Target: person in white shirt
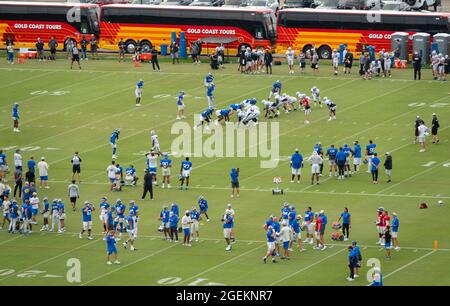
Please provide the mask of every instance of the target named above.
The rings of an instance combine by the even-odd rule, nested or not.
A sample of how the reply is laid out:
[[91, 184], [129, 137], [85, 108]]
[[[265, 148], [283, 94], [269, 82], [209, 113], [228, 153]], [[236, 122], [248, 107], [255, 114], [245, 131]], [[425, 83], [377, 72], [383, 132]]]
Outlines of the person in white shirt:
[[183, 246], [186, 246], [191, 247], [190, 240], [190, 230], [192, 221], [190, 216], [190, 212], [187, 210], [186, 209], [185, 214], [182, 218], [181, 223], [182, 223], [182, 227], [184, 234]]
[[311, 164], [312, 168], [312, 172], [311, 183], [313, 186], [314, 182], [314, 178], [316, 178], [317, 185], [320, 185], [319, 181], [320, 167], [320, 166], [323, 162], [323, 159], [315, 150], [312, 155], [309, 157], [308, 162]]
[[44, 187], [44, 188], [48, 189], [49, 188], [48, 183], [48, 172], [49, 166], [47, 162], [45, 161], [45, 157], [42, 157], [40, 162], [37, 164], [40, 178], [40, 188]]
[[428, 127], [427, 127], [422, 123], [421, 123], [418, 128], [418, 141], [420, 145], [421, 148], [419, 152], [425, 152], [426, 150], [426, 144], [425, 139], [428, 134]]
[[[233, 208], [232, 210], [232, 204], [230, 203], [227, 204], [227, 209], [225, 211], [225, 215], [230, 214], [230, 215], [234, 220], [235, 216], [235, 212]], [[231, 234], [230, 238], [233, 243], [234, 243], [236, 239], [235, 236], [234, 228], [233, 226], [231, 230]]]
[[111, 184], [111, 190], [113, 190], [117, 168], [115, 164], [115, 161], [112, 161], [111, 165], [108, 166], [106, 170], [107, 172], [108, 178]]
[[32, 212], [32, 219], [30, 223], [34, 225], [38, 224], [37, 223], [36, 217], [39, 212], [39, 199], [36, 192], [33, 192], [32, 196], [30, 199], [31, 208]]
[[289, 47], [288, 48], [286, 52], [286, 57], [287, 63], [289, 67], [289, 72], [290, 74], [294, 74], [294, 66], [295, 52], [291, 49], [293, 48]]
[[14, 160], [15, 169], [18, 170], [22, 170], [22, 157], [20, 153], [20, 149], [17, 149], [13, 156]]
[[284, 253], [281, 259], [290, 259], [289, 254], [289, 247], [291, 235], [291, 230], [288, 225], [287, 221], [283, 221], [282, 223], [282, 227], [280, 231], [280, 238], [282, 242], [283, 246]]

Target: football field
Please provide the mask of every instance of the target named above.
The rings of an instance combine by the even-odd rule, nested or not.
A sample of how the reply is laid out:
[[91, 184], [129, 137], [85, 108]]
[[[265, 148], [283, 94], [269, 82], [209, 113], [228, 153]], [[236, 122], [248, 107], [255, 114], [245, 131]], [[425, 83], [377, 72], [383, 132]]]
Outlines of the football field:
[[[149, 63], [136, 69], [131, 62], [120, 63], [110, 60], [82, 62], [83, 70], [70, 70], [67, 61], [45, 62], [28, 61], [23, 65], [7, 65], [3, 59], [0, 65], [0, 144], [12, 169], [14, 149], [21, 148], [24, 162], [32, 155], [38, 162], [43, 155], [49, 164], [49, 190], [38, 188], [39, 198], [63, 198], [67, 212], [65, 234], [41, 232], [42, 218], [29, 237], [0, 231], [0, 285], [329, 285], [365, 286], [369, 284], [365, 276], [374, 262], [379, 261], [385, 285], [450, 285], [450, 274], [447, 267], [450, 260], [450, 206], [450, 156], [449, 151], [450, 87], [448, 82], [431, 81], [431, 70], [422, 70], [424, 81], [412, 81], [412, 70], [394, 70], [392, 79], [360, 80], [356, 66], [351, 75], [332, 76], [332, 67], [324, 65], [319, 74], [288, 75], [286, 65], [274, 66], [274, 74], [241, 75], [234, 63], [214, 72], [216, 109], [250, 98], [266, 99], [274, 81], [279, 79], [283, 85], [282, 91], [294, 96], [297, 91], [309, 94], [312, 86], [320, 87], [322, 97], [329, 96], [337, 105], [337, 120], [328, 121], [327, 108], [313, 107], [310, 124], [304, 125], [304, 114], [300, 110], [269, 120], [261, 116], [261, 122], [269, 121], [268, 131], [272, 138], [264, 146], [270, 147], [279, 143], [279, 154], [269, 157], [262, 155], [259, 147], [255, 158], [250, 154], [258, 146], [250, 140], [236, 149], [243, 157], [191, 155], [192, 167], [190, 190], [179, 191], [178, 172], [183, 157], [172, 156], [172, 190], [155, 187], [155, 201], [141, 200], [145, 153], [151, 149], [150, 130], [156, 130], [162, 150], [173, 154], [173, 142], [179, 135], [175, 103], [179, 90], [185, 90], [186, 122], [190, 127], [207, 106], [204, 78], [210, 65], [162, 63], [162, 72], [152, 72]], [[290, 184], [290, 156], [297, 147], [305, 158], [310, 156], [315, 143], [321, 142], [324, 149], [333, 144], [338, 147], [358, 140], [363, 149], [371, 138], [377, 145], [377, 151], [383, 163], [385, 151], [393, 155], [393, 181], [389, 184], [381, 166], [379, 185], [373, 185], [365, 164], [353, 177], [341, 180], [329, 176], [326, 161], [320, 186], [310, 184], [311, 166], [305, 161], [301, 183]], [[293, 203], [301, 214], [310, 205], [316, 213], [323, 209], [329, 219], [326, 234], [327, 250], [318, 251], [307, 245], [307, 252], [293, 251], [290, 260], [264, 264], [261, 259], [267, 250], [263, 225], [271, 214], [279, 216], [283, 202]], [[141, 213], [136, 251], [132, 252], [118, 244], [120, 265], [106, 265], [106, 244], [102, 239], [98, 205], [102, 196], [106, 196], [112, 205], [119, 197], [126, 206], [131, 199], [136, 201]], [[200, 221], [200, 240], [189, 248], [162, 240], [162, 234], [157, 231], [161, 206], [177, 202], [181, 213], [195, 206], [200, 195], [208, 199], [210, 222]], [[123, 187], [121, 192], [110, 192], [106, 169], [111, 161], [110, 135], [115, 128], [121, 129], [116, 161], [125, 168], [133, 163], [141, 180], [137, 187]], [[400, 251], [392, 251], [392, 260], [385, 260], [385, 250], [375, 243], [378, 239], [375, 225], [377, 209], [381, 206], [398, 214]], [[418, 144], [413, 144], [415, 116], [420, 115], [431, 129], [431, 113], [436, 113], [440, 120], [439, 144], [433, 145], [429, 135], [427, 152], [419, 153]], [[82, 178], [77, 212], [71, 211], [67, 189], [72, 175], [70, 159], [76, 150], [82, 158]], [[231, 252], [226, 252], [221, 219], [228, 202], [236, 210], [235, 230], [237, 240]], [[361, 247], [363, 259], [361, 277], [348, 284], [347, 247], [355, 239]], [[345, 206], [353, 216], [349, 242], [331, 241], [332, 223], [337, 220]], [[94, 214], [94, 240], [77, 237], [82, 225], [80, 208], [85, 200], [91, 201], [97, 210]], [[229, 173], [232, 167], [240, 167], [241, 198], [231, 198]], [[20, 104], [20, 133], [13, 133], [11, 112], [13, 101]], [[134, 88], [141, 77], [145, 82], [141, 108], [134, 106]], [[73, 262], [80, 263], [80, 282], [73, 282], [67, 276]], [[283, 195], [272, 195], [273, 179], [276, 175], [282, 177]], [[261, 161], [272, 158], [278, 164], [273, 168], [261, 168]], [[211, 135], [203, 133], [203, 147], [207, 146]], [[10, 172], [7, 183], [13, 188], [13, 176]], [[273, 122], [279, 122], [279, 132], [273, 131]], [[427, 203], [428, 209], [419, 209], [419, 203]], [[436, 204], [440, 200], [447, 204], [441, 207]]]

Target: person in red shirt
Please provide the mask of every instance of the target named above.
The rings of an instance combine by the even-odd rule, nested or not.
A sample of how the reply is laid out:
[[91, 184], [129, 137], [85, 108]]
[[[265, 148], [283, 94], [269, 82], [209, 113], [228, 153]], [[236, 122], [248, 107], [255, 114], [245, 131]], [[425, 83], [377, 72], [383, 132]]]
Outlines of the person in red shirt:
[[316, 246], [312, 248], [318, 250], [323, 249], [324, 245], [321, 232], [322, 232], [323, 225], [323, 221], [319, 214], [316, 215], [315, 226], [316, 244]]
[[378, 242], [375, 244], [382, 244], [382, 239], [384, 232], [384, 230], [382, 226], [383, 213], [384, 209], [383, 208], [379, 208], [377, 214], [377, 218], [376, 225], [379, 238]]
[[383, 232], [383, 236], [382, 240], [383, 244], [385, 243], [384, 236], [385, 231], [386, 233], [386, 227], [391, 225], [390, 222], [390, 217], [388, 213], [389, 212], [385, 210], [383, 213], [382, 218], [382, 223], [383, 227], [382, 228]]
[[302, 105], [304, 109], [305, 118], [304, 122], [305, 124], [309, 124], [310, 123], [309, 119], [311, 112], [310, 102], [310, 98], [307, 96], [305, 96], [302, 101]]

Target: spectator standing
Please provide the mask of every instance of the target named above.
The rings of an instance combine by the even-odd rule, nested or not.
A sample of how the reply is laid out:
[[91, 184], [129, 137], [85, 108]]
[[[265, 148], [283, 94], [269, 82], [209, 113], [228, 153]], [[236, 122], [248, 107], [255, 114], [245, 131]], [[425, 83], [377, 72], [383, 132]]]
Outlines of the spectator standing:
[[47, 162], [45, 161], [45, 157], [41, 157], [41, 161], [38, 163], [38, 167], [40, 180], [40, 188], [42, 188], [49, 189], [48, 182], [48, 172], [49, 166]]
[[231, 197], [233, 198], [234, 196], [239, 197], [239, 168], [232, 168], [230, 174], [232, 191], [231, 192]]
[[347, 279], [349, 282], [354, 281], [355, 271], [355, 269], [357, 265], [357, 257], [354, 251], [354, 250], [353, 246], [349, 246], [348, 249], [348, 258], [349, 262], [348, 265], [350, 272], [349, 278], [348, 276]]
[[176, 41], [173, 41], [170, 45], [170, 52], [172, 60], [172, 63], [175, 64], [175, 60], [179, 65], [179, 47]]
[[50, 50], [50, 55], [49, 59], [52, 60], [56, 60], [56, 52], [58, 45], [58, 44], [55, 38], [53, 37], [52, 36], [49, 42], [48, 41], [48, 46]]
[[79, 67], [80, 70], [81, 68], [80, 61], [79, 50], [76, 44], [74, 43], [71, 50], [71, 64], [70, 69], [72, 69], [73, 65], [74, 62], [76, 61]]
[[34, 160], [34, 156], [31, 156], [29, 160], [28, 159], [27, 164], [28, 170], [34, 173], [35, 171], [36, 162]]
[[14, 189], [14, 196], [15, 198], [18, 190], [18, 195], [20, 199], [23, 185], [23, 178], [22, 169], [18, 169], [17, 167], [14, 173], [14, 178], [15, 182]]
[[84, 36], [83, 34], [82, 39], [80, 42], [81, 52], [81, 60], [88, 60], [87, 55], [87, 47], [89, 43], [88, 39], [87, 41], [85, 34]]
[[33, 170], [32, 172], [30, 168], [25, 174], [25, 176], [26, 182], [31, 183], [35, 183], [35, 174]]
[[319, 71], [318, 68], [319, 57], [317, 53], [314, 51], [313, 50], [313, 54], [311, 58], [311, 68], [312, 68], [314, 73], [318, 72]]
[[272, 74], [272, 70], [273, 56], [269, 49], [265, 49], [264, 56], [264, 61], [266, 69], [266, 73], [268, 74]]
[[378, 178], [379, 170], [378, 170], [380, 162], [379, 158], [377, 157], [377, 153], [374, 153], [372, 158], [371, 161], [371, 169], [372, 179], [374, 184], [378, 184]]
[[155, 46], [153, 46], [153, 48], [151, 50], [151, 61], [153, 69], [154, 70], [158, 69], [157, 70], [158, 72], [160, 71], [160, 67], [158, 61], [158, 52]]
[[74, 180], [76, 179], [80, 180], [81, 170], [81, 164], [82, 160], [78, 152], [75, 152], [75, 153], [71, 160], [72, 166], [72, 173], [73, 171], [72, 180]]
[[384, 165], [388, 179], [387, 183], [390, 183], [391, 181], [392, 163], [392, 157], [390, 153], [388, 152], [386, 152], [386, 158], [384, 164]]
[[14, 48], [12, 44], [11, 43], [7, 45], [7, 60], [8, 64], [14, 64]]
[[350, 74], [351, 72], [352, 67], [353, 63], [353, 53], [345, 49], [346, 51], [344, 58], [344, 74]]
[[422, 58], [417, 51], [415, 51], [412, 58], [413, 65], [414, 71], [414, 80], [421, 80], [421, 74]]
[[13, 157], [14, 158], [14, 162], [15, 168], [16, 169], [22, 170], [22, 155], [19, 153], [21, 152], [20, 149], [16, 149], [16, 150]]
[[125, 44], [122, 38], [121, 37], [118, 43], [119, 55], [119, 62], [124, 61], [125, 59]]
[[190, 46], [190, 51], [193, 62], [193, 64], [200, 64], [200, 62], [198, 58], [198, 48], [197, 41], [193, 41]]
[[89, 43], [90, 41], [90, 48], [92, 56], [92, 59], [97, 59], [98, 61], [98, 55], [97, 51], [98, 47], [98, 41], [95, 35], [93, 34], [92, 33]]
[[431, 130], [432, 136], [432, 143], [435, 144], [439, 143], [438, 134], [438, 130], [440, 126], [439, 121], [435, 112], [434, 114], [433, 112], [432, 117], [432, 132]]
[[366, 56], [364, 52], [362, 52], [362, 53], [359, 60], [360, 68], [359, 72], [360, 76], [363, 76], [365, 74], [364, 69], [365, 62], [366, 60]]
[[150, 194], [150, 199], [153, 200], [153, 174], [151, 174], [146, 168], [144, 178], [143, 180], [144, 184], [143, 189], [144, 187], [142, 198], [140, 199], [144, 200], [148, 191]]
[[447, 79], [447, 76], [450, 72], [450, 60], [449, 55], [445, 55], [444, 60], [444, 81], [448, 80]]
[[68, 193], [71, 205], [72, 205], [72, 210], [75, 211], [76, 211], [76, 202], [79, 197], [79, 188], [75, 180], [72, 180], [71, 184], [69, 184], [68, 189]]
[[35, 45], [37, 53], [37, 58], [38, 56], [39, 61], [45, 61], [44, 46], [44, 44], [41, 38], [39, 37]]
[[345, 207], [344, 210], [344, 212], [342, 212], [337, 222], [340, 222], [342, 218], [342, 232], [344, 236], [344, 241], [348, 241], [349, 239], [349, 230], [351, 226], [351, 215], [347, 207]]
[[66, 49], [67, 55], [67, 59], [69, 59], [70, 60], [72, 56], [72, 52], [74, 45], [75, 45], [73, 40], [71, 39], [67, 39], [65, 47]]
[[[170, 242], [178, 242], [178, 223], [179, 219], [177, 214], [176, 214], [172, 211], [170, 211], [169, 216], [169, 220], [170, 238]], [[175, 241], [174, 239], [175, 237]]]

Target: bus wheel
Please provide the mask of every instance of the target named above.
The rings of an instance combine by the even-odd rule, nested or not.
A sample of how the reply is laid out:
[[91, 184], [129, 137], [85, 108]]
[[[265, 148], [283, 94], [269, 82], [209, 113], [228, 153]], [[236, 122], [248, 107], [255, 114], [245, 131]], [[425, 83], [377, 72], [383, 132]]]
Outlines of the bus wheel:
[[137, 46], [135, 41], [133, 40], [127, 40], [125, 43], [125, 49], [127, 53], [134, 53], [136, 49], [136, 45]]
[[313, 50], [313, 46], [309, 44], [304, 46], [302, 52], [303, 50], [303, 53], [307, 54], [309, 50], [310, 51], [312, 48]]
[[152, 44], [151, 42], [147, 40], [142, 40], [140, 44], [142, 52], [145, 53], [149, 53], [152, 48]]
[[326, 46], [321, 46], [318, 51], [320, 59], [330, 59], [331, 57], [332, 51], [330, 47], [325, 45]]

